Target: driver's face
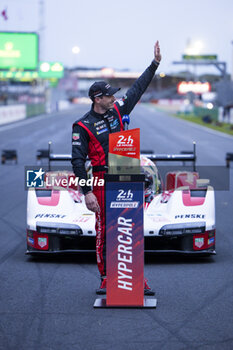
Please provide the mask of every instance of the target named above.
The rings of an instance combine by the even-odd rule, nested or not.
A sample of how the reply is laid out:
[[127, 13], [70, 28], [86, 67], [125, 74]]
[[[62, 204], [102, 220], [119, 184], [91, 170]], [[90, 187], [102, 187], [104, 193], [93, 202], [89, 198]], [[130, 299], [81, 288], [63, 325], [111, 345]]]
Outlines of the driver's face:
[[99, 102], [99, 104], [102, 108], [106, 110], [106, 111], [113, 108], [114, 106], [114, 104], [116, 100], [116, 99], [113, 95], [111, 96], [102, 96]]

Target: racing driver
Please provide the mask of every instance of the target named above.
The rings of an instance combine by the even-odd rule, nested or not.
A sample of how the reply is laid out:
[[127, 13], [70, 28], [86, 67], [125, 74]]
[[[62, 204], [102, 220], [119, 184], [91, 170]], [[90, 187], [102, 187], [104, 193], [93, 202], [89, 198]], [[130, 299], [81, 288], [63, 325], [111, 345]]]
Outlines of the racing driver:
[[[150, 83], [161, 60], [160, 47], [157, 40], [154, 46], [154, 59], [148, 67], [129, 89], [121, 100], [117, 101], [114, 95], [120, 88], [113, 87], [103, 81], [96, 82], [89, 88], [89, 96], [93, 103], [90, 111], [88, 112], [80, 119], [73, 124], [72, 145], [72, 160], [73, 170], [77, 178], [87, 180], [87, 173], [85, 169], [85, 164], [87, 155], [91, 161], [93, 174], [94, 178], [103, 179], [108, 168], [109, 134], [123, 130], [122, 116], [130, 113], [138, 102]], [[104, 186], [93, 186], [93, 189], [85, 184], [82, 188], [87, 208], [96, 213], [96, 251], [97, 263], [101, 278], [101, 283], [100, 288], [96, 290], [97, 294], [106, 294], [106, 269], [105, 234], [105, 219]], [[145, 279], [144, 294], [149, 295], [155, 295]]]

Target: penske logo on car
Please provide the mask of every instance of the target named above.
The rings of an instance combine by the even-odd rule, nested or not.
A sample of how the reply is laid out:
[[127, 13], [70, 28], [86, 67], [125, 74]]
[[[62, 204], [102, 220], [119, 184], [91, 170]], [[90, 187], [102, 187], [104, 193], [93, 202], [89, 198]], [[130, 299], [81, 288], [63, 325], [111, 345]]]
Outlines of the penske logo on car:
[[66, 215], [60, 214], [37, 214], [36, 213], [35, 218], [61, 218], [61, 219], [65, 217], [66, 217]]
[[205, 215], [203, 214], [182, 214], [180, 215], [175, 215], [175, 219], [204, 219], [205, 217]]

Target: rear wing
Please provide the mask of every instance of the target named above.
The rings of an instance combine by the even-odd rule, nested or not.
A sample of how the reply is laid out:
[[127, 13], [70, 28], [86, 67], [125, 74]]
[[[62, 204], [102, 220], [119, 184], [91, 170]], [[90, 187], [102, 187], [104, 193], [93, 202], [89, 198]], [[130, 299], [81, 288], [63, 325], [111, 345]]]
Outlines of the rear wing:
[[[196, 171], [196, 144], [197, 143], [193, 142], [193, 150], [191, 151], [183, 151], [182, 150], [180, 154], [154, 154], [150, 152], [152, 151], [148, 151], [148, 155], [146, 152], [142, 152], [144, 156], [155, 162], [162, 161], [182, 161], [184, 165], [184, 161], [192, 162], [193, 166], [193, 171]], [[72, 157], [70, 154], [55, 154], [51, 152], [51, 144], [52, 144], [51, 140], [48, 144], [48, 158], [49, 172], [51, 169], [51, 162], [54, 161], [71, 161]]]
[[52, 143], [50, 140], [48, 143], [48, 164], [49, 172], [51, 169], [51, 162], [54, 161], [71, 161], [72, 157], [71, 154], [56, 154], [52, 153], [51, 148]]
[[193, 171], [196, 171], [196, 142], [193, 142], [193, 150], [191, 151], [181, 151], [181, 153], [179, 154], [159, 154], [147, 153], [146, 151], [142, 153], [144, 156], [148, 158], [154, 162], [163, 161], [182, 161], [184, 166], [186, 161], [192, 162], [193, 166]]

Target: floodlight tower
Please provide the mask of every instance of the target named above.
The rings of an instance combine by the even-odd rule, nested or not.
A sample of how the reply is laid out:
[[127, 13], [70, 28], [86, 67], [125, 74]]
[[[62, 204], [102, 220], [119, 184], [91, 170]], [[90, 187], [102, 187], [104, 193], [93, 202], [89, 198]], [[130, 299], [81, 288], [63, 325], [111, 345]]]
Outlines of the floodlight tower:
[[232, 47], [232, 59], [231, 57], [232, 61], [231, 64], [232, 64], [232, 68], [231, 77], [232, 82], [233, 80], [233, 40], [231, 41]]
[[41, 61], [45, 59], [44, 54], [44, 50], [45, 26], [45, 9], [44, 0], [39, 0], [39, 30], [38, 28], [39, 35], [39, 48], [40, 46], [39, 53], [39, 60]]

